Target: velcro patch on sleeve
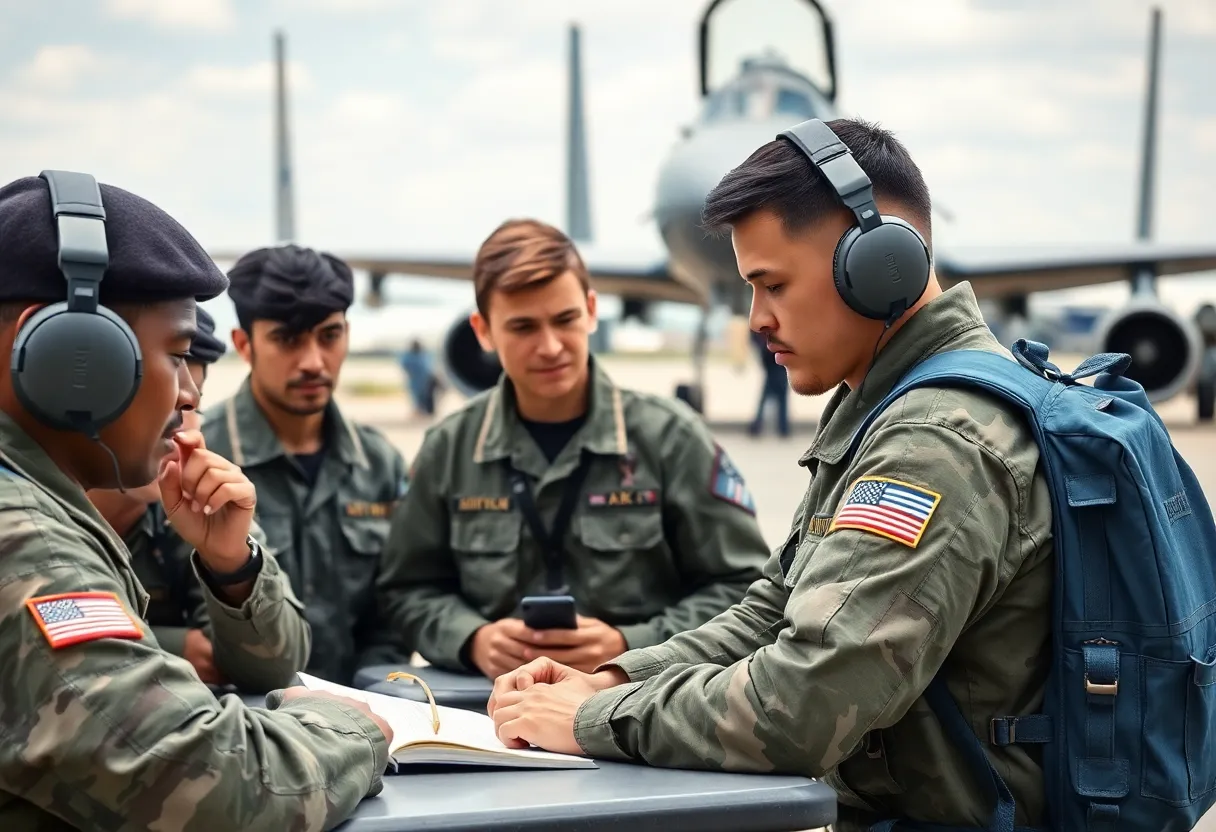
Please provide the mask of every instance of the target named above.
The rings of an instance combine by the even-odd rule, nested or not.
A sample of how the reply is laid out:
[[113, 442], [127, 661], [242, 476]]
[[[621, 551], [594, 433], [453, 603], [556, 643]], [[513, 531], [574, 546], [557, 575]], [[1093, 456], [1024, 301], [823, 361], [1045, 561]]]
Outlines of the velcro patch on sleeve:
[[882, 477], [866, 476], [855, 481], [832, 523], [828, 533], [844, 529], [854, 529], [872, 533], [914, 548], [918, 545], [941, 498], [940, 494], [922, 487]]
[[138, 640], [144, 638], [142, 630], [114, 593], [110, 592], [88, 591], [38, 597], [27, 600], [26, 605], [51, 648], [56, 649], [103, 638], [122, 638]]
[[715, 497], [755, 515], [755, 507], [753, 498], [744, 481], [743, 477], [720, 445], [715, 444], [715, 459], [710, 481], [710, 492]]

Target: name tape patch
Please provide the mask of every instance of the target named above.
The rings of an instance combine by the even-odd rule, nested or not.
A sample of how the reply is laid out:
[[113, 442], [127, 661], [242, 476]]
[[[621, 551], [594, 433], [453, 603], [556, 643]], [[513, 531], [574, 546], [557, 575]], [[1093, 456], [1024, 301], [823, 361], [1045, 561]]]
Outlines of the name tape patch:
[[353, 501], [346, 504], [344, 508], [347, 517], [367, 517], [386, 518], [390, 516], [396, 502], [379, 502]]
[[489, 511], [494, 512], [506, 512], [512, 509], [512, 498], [508, 496], [466, 496], [454, 498], [453, 503], [455, 511], [460, 513]]
[[823, 537], [828, 532], [834, 516], [830, 514], [813, 515], [809, 520], [807, 526], [807, 531], [808, 535], [816, 537]]
[[103, 638], [121, 638], [141, 640], [144, 633], [113, 592], [88, 591], [38, 597], [27, 600], [26, 605], [51, 648], [56, 649]]
[[720, 445], [715, 444], [716, 454], [710, 481], [710, 492], [715, 497], [740, 508], [754, 515], [755, 511], [754, 500], [743, 479], [741, 474]]
[[856, 481], [829, 528], [829, 532], [845, 529], [855, 529], [872, 533], [915, 548], [918, 544], [941, 498], [939, 493], [907, 483], [881, 477], [865, 476]]
[[600, 507], [643, 506], [653, 505], [658, 502], [658, 491], [654, 489], [639, 489], [637, 490], [618, 490], [606, 493], [597, 493], [589, 494], [587, 499], [589, 507]]

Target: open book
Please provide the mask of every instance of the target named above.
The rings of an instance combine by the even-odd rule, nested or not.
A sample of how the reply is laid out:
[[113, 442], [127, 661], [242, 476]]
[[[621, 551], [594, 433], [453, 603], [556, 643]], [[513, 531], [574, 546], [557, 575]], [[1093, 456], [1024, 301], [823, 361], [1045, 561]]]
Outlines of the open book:
[[530, 768], [597, 768], [595, 762], [585, 757], [548, 752], [537, 749], [511, 749], [498, 739], [492, 719], [483, 713], [425, 703], [347, 687], [329, 682], [301, 672], [298, 676], [304, 686], [310, 689], [324, 691], [363, 701], [391, 727], [394, 735], [389, 751], [391, 758], [400, 765], [419, 764], [442, 764]]

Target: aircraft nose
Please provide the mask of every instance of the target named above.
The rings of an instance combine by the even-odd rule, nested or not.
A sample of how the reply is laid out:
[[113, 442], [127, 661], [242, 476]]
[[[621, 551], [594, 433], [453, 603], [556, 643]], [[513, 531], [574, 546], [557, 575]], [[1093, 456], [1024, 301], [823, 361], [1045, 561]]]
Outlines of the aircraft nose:
[[754, 151], [772, 139], [786, 126], [752, 122], [699, 128], [685, 141], [676, 146], [661, 168], [658, 180], [654, 216], [674, 266], [707, 283], [721, 285], [730, 280], [740, 282], [729, 236], [712, 236], [703, 228], [702, 215], [706, 197], [725, 175], [744, 161]]

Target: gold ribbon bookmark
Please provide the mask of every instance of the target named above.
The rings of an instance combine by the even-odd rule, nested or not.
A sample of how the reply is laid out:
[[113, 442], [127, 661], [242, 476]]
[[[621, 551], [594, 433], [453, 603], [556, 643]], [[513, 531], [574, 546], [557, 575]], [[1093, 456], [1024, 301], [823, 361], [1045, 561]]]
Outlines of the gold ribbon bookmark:
[[419, 677], [405, 672], [395, 671], [388, 674], [387, 681], [405, 680], [415, 682], [422, 687], [428, 699], [431, 708], [434, 734], [438, 735], [440, 728], [440, 721], [436, 703], [432, 693], [425, 681]]

